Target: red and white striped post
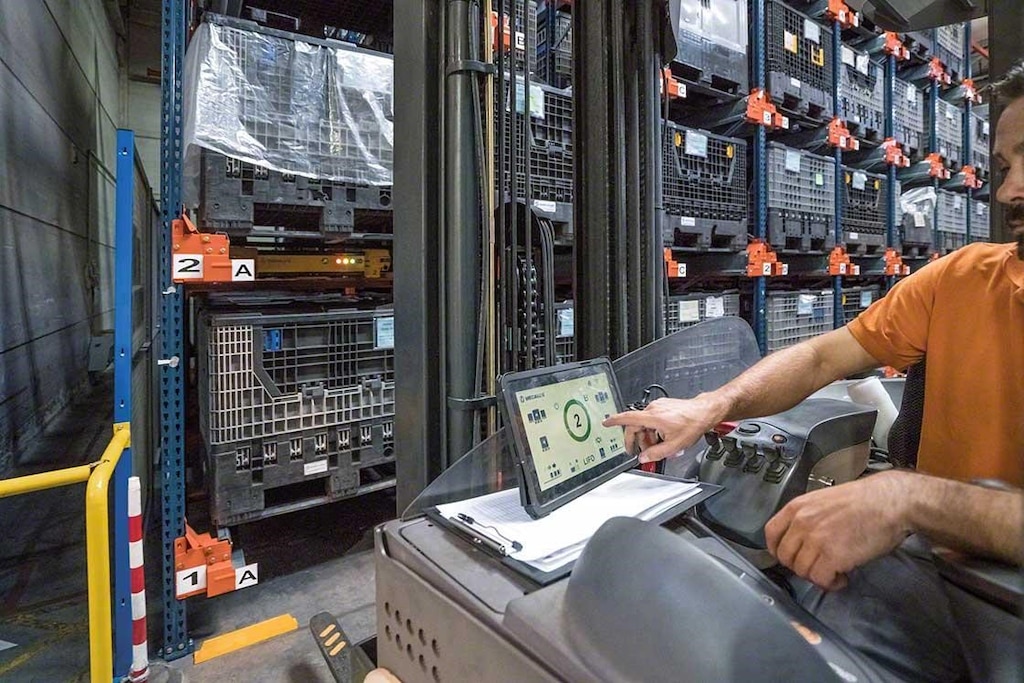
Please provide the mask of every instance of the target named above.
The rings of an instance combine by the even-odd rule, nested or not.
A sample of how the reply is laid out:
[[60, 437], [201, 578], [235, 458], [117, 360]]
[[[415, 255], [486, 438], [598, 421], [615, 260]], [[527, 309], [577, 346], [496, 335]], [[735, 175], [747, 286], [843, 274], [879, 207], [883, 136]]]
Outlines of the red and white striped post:
[[138, 477], [130, 477], [128, 487], [129, 545], [132, 618], [133, 654], [131, 670], [129, 677], [130, 683], [141, 683], [148, 680], [149, 673], [144, 567], [143, 562], [143, 532], [140, 481]]

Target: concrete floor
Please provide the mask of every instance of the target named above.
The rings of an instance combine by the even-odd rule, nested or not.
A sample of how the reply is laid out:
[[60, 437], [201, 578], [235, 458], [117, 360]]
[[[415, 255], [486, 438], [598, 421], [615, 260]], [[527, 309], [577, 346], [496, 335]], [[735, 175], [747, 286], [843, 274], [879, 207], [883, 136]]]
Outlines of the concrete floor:
[[[375, 634], [372, 528], [396, 515], [393, 495], [385, 492], [248, 524], [233, 529], [234, 544], [245, 551], [246, 561], [260, 563], [260, 585], [212, 599], [194, 598], [188, 601], [189, 630], [198, 647], [203, 639], [288, 613], [299, 621], [299, 630], [195, 666], [190, 656], [170, 663], [154, 662], [152, 681], [333, 681], [308, 630], [309, 617], [325, 609], [335, 614], [353, 642]], [[0, 501], [4, 535], [0, 548], [0, 681], [88, 681], [88, 636], [84, 533], [84, 484]], [[31, 451], [22, 455], [15, 476], [94, 461], [107, 443], [111, 420], [111, 385], [107, 377], [91, 394], [57, 418]], [[159, 527], [150, 521], [146, 541], [150, 652], [160, 645]]]

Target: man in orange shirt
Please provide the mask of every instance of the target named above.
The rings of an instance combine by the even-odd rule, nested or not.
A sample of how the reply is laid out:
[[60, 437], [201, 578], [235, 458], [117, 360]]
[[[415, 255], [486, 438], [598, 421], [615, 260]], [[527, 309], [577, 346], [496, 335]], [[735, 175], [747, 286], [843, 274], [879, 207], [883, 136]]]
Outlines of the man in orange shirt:
[[[627, 426], [627, 442], [636, 437], [642, 447], [641, 461], [651, 462], [678, 454], [720, 422], [773, 414], [790, 408], [830, 382], [884, 365], [905, 368], [927, 357], [924, 411], [916, 471], [893, 470], [797, 497], [769, 521], [765, 528], [768, 548], [782, 565], [821, 588], [805, 605], [854, 645], [898, 672], [916, 679], [957, 680], [966, 669], [946, 602], [920, 538], [917, 533], [940, 545], [1024, 565], [1024, 414], [1024, 176], [1024, 67], [1021, 63], [994, 90], [1007, 105], [997, 125], [993, 159], [1004, 180], [997, 194], [1017, 244], [973, 244], [928, 265], [901, 282], [848, 326], [770, 355], [723, 388], [688, 400], [659, 399], [644, 410], [613, 415], [605, 424]], [[994, 490], [969, 483], [976, 479], [999, 479], [1016, 489]]]

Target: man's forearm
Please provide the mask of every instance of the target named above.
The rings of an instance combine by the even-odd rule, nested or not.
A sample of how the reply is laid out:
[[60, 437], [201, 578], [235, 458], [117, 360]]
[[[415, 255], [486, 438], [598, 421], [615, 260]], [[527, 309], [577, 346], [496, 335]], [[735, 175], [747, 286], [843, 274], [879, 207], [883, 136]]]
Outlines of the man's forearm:
[[792, 408], [811, 394], [832, 382], [855, 372], [877, 367], [878, 363], [861, 347], [847, 330], [844, 328], [800, 344], [770, 354], [738, 377], [709, 395], [717, 407], [719, 420], [736, 420], [773, 414]]
[[922, 534], [937, 544], [1019, 565], [1024, 564], [1024, 492], [996, 490], [961, 482], [907, 472], [901, 474], [907, 478], [904, 488], [908, 496], [905, 517], [909, 531]]

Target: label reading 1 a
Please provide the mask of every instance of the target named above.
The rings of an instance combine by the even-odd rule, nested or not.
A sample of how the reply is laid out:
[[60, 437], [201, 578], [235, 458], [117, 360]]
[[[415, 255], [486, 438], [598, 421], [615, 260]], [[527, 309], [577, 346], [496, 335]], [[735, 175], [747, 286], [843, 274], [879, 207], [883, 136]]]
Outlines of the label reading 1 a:
[[175, 575], [176, 591], [176, 597], [179, 599], [204, 591], [207, 586], [207, 566], [204, 564], [199, 566], [183, 570], [177, 571]]
[[204, 275], [203, 254], [174, 254], [172, 257], [172, 279], [178, 280], [195, 279], [202, 279]]

